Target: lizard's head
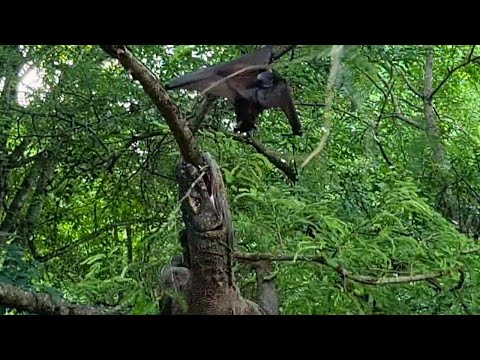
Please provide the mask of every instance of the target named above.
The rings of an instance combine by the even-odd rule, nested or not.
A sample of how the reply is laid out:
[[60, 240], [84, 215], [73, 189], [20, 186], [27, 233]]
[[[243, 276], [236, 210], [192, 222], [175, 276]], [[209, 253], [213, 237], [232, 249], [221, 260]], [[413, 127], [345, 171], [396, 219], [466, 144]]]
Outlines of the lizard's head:
[[211, 231], [219, 228], [223, 222], [224, 213], [222, 209], [223, 203], [223, 182], [218, 167], [207, 154], [205, 157], [206, 166], [198, 168], [192, 165], [183, 162], [179, 163], [177, 170], [177, 176], [180, 187], [180, 192], [181, 206], [184, 217], [187, 217], [188, 222], [198, 231]]

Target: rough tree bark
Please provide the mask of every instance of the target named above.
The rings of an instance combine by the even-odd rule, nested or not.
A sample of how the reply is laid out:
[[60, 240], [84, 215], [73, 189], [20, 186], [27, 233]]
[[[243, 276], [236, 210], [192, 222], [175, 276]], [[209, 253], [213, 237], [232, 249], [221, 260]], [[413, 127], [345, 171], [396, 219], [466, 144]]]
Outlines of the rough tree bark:
[[65, 301], [61, 299], [56, 298], [49, 294], [43, 293], [35, 293], [21, 289], [13, 285], [0, 283], [0, 306], [14, 308], [20, 311], [25, 311], [36, 314], [43, 315], [99, 315], [114, 314], [114, 312], [110, 312], [101, 308], [74, 304]]

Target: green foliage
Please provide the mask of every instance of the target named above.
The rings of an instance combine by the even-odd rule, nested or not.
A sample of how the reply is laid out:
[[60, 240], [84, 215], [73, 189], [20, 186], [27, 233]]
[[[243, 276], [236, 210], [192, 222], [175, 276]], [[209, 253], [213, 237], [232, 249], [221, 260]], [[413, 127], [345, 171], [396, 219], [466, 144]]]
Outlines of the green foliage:
[[38, 275], [41, 270], [42, 270], [38, 263], [30, 261], [25, 257], [25, 250], [17, 244], [9, 244], [2, 249], [0, 256], [0, 282], [30, 288], [32, 282]]
[[[474, 245], [480, 234], [480, 185], [479, 68], [473, 63], [455, 67], [478, 56], [478, 50], [469, 46], [434, 46], [433, 89], [442, 84], [432, 101], [439, 137], [426, 132], [428, 121], [422, 96], [425, 80], [425, 46], [346, 46], [332, 108], [332, 131], [325, 150], [301, 171], [298, 184], [289, 184], [278, 169], [254, 149], [225, 135], [234, 119], [232, 104], [218, 100], [197, 135], [201, 149], [210, 152], [221, 166], [232, 211], [238, 250], [255, 253], [292, 254], [296, 260], [274, 262], [282, 314], [446, 314], [479, 313], [479, 265]], [[137, 82], [131, 81], [128, 73], [97, 46], [0, 46], [0, 176], [0, 218], [0, 282], [59, 295], [74, 302], [107, 306], [133, 314], [157, 314], [159, 272], [179, 250], [178, 234], [182, 227], [174, 169], [180, 155], [166, 123]], [[281, 111], [271, 110], [261, 114], [257, 139], [283, 157], [290, 164], [299, 164], [314, 150], [324, 134], [325, 90], [330, 67], [329, 46], [298, 46], [292, 62], [288, 53], [276, 65], [291, 83], [306, 136], [292, 139], [288, 122]], [[131, 46], [137, 56], [164, 82], [183, 73], [233, 58], [255, 47], [185, 45], [181, 46]], [[379, 279], [448, 272], [434, 280], [385, 285], [368, 285], [339, 274], [338, 267], [346, 269], [352, 275]], [[44, 85], [28, 97], [30, 102], [19, 104], [16, 98], [22, 88], [21, 82], [25, 63], [39, 72]], [[197, 94], [178, 91], [169, 93], [187, 118], [193, 116], [200, 98]], [[25, 178], [37, 168], [38, 172], [26, 194], [10, 229], [6, 229], [7, 210], [25, 186]], [[250, 268], [236, 263], [236, 273], [245, 297], [255, 298], [255, 277]], [[327, 266], [302, 259], [320, 254], [329, 260]], [[441, 163], [431, 154], [441, 144], [446, 157]]]

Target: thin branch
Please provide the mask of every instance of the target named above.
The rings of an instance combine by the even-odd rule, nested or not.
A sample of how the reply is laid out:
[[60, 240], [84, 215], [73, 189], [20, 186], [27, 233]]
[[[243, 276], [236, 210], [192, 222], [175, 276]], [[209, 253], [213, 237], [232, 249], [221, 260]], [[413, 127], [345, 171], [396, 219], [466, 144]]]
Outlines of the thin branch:
[[480, 193], [476, 191], [473, 187], [468, 181], [464, 179], [464, 177], [460, 175], [460, 174], [454, 165], [452, 163], [452, 169], [454, 170], [455, 174], [459, 180], [465, 184], [475, 196], [478, 202], [479, 200], [480, 202]]
[[295, 48], [298, 45], [281, 45], [276, 48], [273, 56], [273, 60], [275, 61], [277, 60], [289, 51]]
[[467, 59], [468, 59], [469, 62], [472, 58], [476, 45], [473, 45], [471, 49]]
[[386, 97], [386, 93], [382, 87], [377, 84], [375, 80], [373, 80], [367, 72], [363, 71], [362, 71], [363, 73], [377, 89]]
[[298, 261], [317, 262], [327, 266], [327, 259], [323, 256], [319, 255], [313, 256], [305, 255], [307, 256], [295, 255], [274, 255], [263, 253], [253, 253], [235, 252], [234, 256], [237, 260], [249, 262], [266, 261]]
[[389, 84], [379, 76], [380, 80], [387, 86], [387, 90], [384, 92], [384, 100], [381, 107], [380, 111], [378, 115], [375, 127], [373, 128], [375, 135], [375, 141], [380, 151], [383, 158], [389, 167], [395, 166], [388, 156], [384, 148], [379, 139], [378, 128], [384, 112], [390, 95], [393, 88], [394, 80], [392, 76]]
[[273, 165], [285, 174], [287, 178], [294, 182], [298, 181], [298, 175], [295, 169], [289, 166], [288, 162], [279, 155], [274, 151], [263, 144], [257, 140], [251, 137], [245, 137], [238, 134], [230, 133], [223, 133], [229, 137], [236, 141], [244, 143], [250, 145], [256, 149], [260, 153], [266, 157], [270, 162]]
[[415, 95], [422, 99], [423, 99], [423, 95], [417, 90], [415, 88], [409, 81], [406, 75], [403, 70], [399, 67], [395, 67], [401, 75], [407, 86]]
[[267, 254], [258, 254], [235, 252], [234, 257], [239, 260], [251, 262], [264, 260], [275, 261], [303, 261], [320, 263], [333, 269], [343, 277], [353, 281], [369, 285], [388, 285], [424, 281], [437, 278], [450, 274], [452, 270], [439, 271], [431, 273], [406, 276], [384, 277], [378, 278], [369, 276], [357, 275], [352, 274], [345, 268], [337, 265], [323, 256], [307, 256], [285, 255], [276, 256]]
[[472, 46], [472, 48], [468, 57], [466, 61], [462, 63], [461, 63], [448, 71], [446, 76], [431, 93], [430, 95], [430, 99], [432, 99], [435, 95], [441, 88], [446, 82], [455, 72], [471, 63], [475, 62], [480, 59], [480, 56], [472, 57], [475, 46]]
[[404, 115], [401, 110], [400, 107], [397, 97], [392, 93], [391, 92], [391, 96], [394, 107], [395, 113], [391, 115], [384, 115], [384, 118], [391, 117], [397, 118], [402, 121], [421, 130], [425, 130], [422, 126], [417, 123]]
[[440, 271], [428, 274], [423, 274], [407, 276], [388, 277], [380, 278], [376, 278], [368, 276], [357, 275], [353, 275], [344, 269], [339, 269], [340, 271], [336, 270], [342, 275], [347, 278], [354, 281], [369, 285], [387, 285], [396, 284], [417, 282], [422, 281], [426, 281], [438, 278], [447, 275], [451, 273], [451, 271]]
[[207, 172], [205, 171], [206, 170], [202, 171], [198, 177], [193, 181], [188, 190], [182, 198], [178, 201], [177, 206], [179, 209], [184, 200], [185, 200], [189, 197], [193, 189], [198, 182], [203, 179]]
[[383, 158], [389, 167], [393, 167], [395, 166], [393, 162], [391, 161], [386, 152], [383, 146], [380, 141], [376, 138], [375, 141], [380, 151]]
[[408, 100], [403, 98], [401, 98], [400, 101], [405, 103], [416, 110], [420, 112], [423, 112], [423, 108], [420, 106], [414, 104]]

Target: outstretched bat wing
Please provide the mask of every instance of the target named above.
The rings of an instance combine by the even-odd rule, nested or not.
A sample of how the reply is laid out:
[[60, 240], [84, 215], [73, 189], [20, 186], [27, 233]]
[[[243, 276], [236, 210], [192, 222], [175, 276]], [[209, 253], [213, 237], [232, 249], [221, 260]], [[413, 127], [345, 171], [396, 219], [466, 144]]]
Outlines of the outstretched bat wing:
[[[222, 63], [218, 65], [190, 73], [172, 80], [166, 86], [167, 89], [183, 89], [201, 91], [207, 90], [207, 93], [221, 97], [225, 97], [234, 101], [239, 94], [244, 97], [249, 96], [249, 92], [244, 91], [255, 84], [257, 74], [263, 70], [257, 68], [249, 70], [241, 71], [251, 66], [263, 66], [271, 63], [273, 52], [272, 46], [265, 46], [255, 52], [243, 56], [228, 62]], [[225, 78], [236, 73], [239, 72], [238, 74], [226, 79]]]
[[272, 88], [265, 91], [259, 91], [257, 95], [259, 103], [265, 108], [280, 108], [285, 113], [292, 128], [293, 135], [302, 135], [302, 127], [296, 111], [291, 90], [286, 81], [281, 81], [276, 83]]

